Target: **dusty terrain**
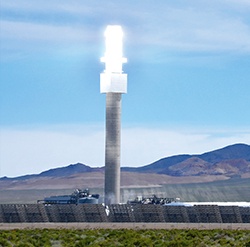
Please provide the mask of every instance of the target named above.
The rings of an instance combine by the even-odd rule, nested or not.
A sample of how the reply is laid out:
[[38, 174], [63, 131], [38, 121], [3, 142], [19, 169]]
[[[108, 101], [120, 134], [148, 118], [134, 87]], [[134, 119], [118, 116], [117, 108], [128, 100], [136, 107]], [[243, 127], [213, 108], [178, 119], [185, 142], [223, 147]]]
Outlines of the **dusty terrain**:
[[[16, 190], [39, 189], [64, 189], [87, 188], [104, 188], [104, 172], [89, 172], [87, 173], [81, 173], [68, 176], [58, 177], [43, 177], [21, 180], [16, 179], [10, 180], [0, 180], [0, 186], [1, 190]], [[162, 174], [146, 173], [121, 172], [121, 184], [122, 188], [137, 187], [151, 187], [160, 186], [164, 184], [178, 184], [195, 183], [214, 182], [212, 181], [226, 180], [229, 178], [223, 175], [192, 176], [188, 176], [176, 177]]]

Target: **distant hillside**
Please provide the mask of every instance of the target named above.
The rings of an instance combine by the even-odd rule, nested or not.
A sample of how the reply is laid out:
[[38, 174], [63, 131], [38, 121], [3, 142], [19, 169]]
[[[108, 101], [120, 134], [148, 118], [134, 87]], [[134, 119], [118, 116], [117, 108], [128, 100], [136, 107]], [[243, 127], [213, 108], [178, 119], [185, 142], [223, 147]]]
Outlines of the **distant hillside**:
[[[245, 144], [234, 144], [217, 150], [196, 155], [190, 155], [186, 154], [182, 155], [178, 155], [161, 159], [151, 164], [140, 167], [121, 167], [122, 172], [139, 173], [164, 174], [164, 175], [185, 177], [190, 176], [216, 176], [221, 175], [224, 177], [250, 177], [250, 146]], [[98, 168], [92, 168], [89, 166], [79, 163], [64, 167], [47, 170], [39, 174], [27, 175], [14, 178], [8, 178], [6, 177], [0, 178], [0, 182], [8, 181], [8, 182], [21, 180], [20, 181], [43, 178], [52, 178], [69, 177], [76, 174], [89, 173], [104, 173], [104, 167]], [[156, 181], [155, 184], [160, 183], [160, 181]]]
[[217, 150], [205, 153], [201, 155], [198, 155], [198, 157], [208, 162], [213, 163], [222, 162], [220, 161], [226, 160], [245, 159], [246, 161], [250, 161], [250, 145], [242, 144], [234, 144]]
[[144, 173], [144, 172], [148, 173], [162, 173], [165, 169], [169, 167], [185, 160], [193, 156], [189, 155], [175, 155], [177, 156], [173, 156], [161, 159], [151, 164], [144, 166], [136, 168], [124, 167], [122, 167], [122, 170], [125, 171], [141, 172]]
[[97, 171], [99, 169], [97, 168], [92, 168], [89, 166], [79, 163], [76, 164], [72, 164], [68, 166], [60, 168], [51, 169], [47, 171], [45, 171], [39, 174], [39, 176], [40, 176], [59, 177], [73, 175], [73, 174], [82, 173]]
[[130, 171], [144, 173], [153, 173], [164, 174], [172, 176], [190, 176], [213, 175], [225, 175], [230, 177], [234, 176], [238, 176], [242, 175], [246, 173], [250, 173], [250, 146], [245, 144], [234, 144], [217, 150], [198, 155], [178, 155], [161, 159], [151, 164], [141, 167], [132, 169], [127, 167], [121, 169], [125, 171]]
[[98, 172], [102, 172], [104, 171], [104, 167], [100, 168], [92, 168], [89, 166], [79, 163], [75, 164], [73, 164], [63, 167], [50, 169], [46, 171], [42, 172], [38, 174], [26, 175], [12, 178], [4, 177], [0, 178], [0, 181], [7, 180], [23, 180], [40, 178], [45, 177], [67, 177], [72, 175], [81, 173]]

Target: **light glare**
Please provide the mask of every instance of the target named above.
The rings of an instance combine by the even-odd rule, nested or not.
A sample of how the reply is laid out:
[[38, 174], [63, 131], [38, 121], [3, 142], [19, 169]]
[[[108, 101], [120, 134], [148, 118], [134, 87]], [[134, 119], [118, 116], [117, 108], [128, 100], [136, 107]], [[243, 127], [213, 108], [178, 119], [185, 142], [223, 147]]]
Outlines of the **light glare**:
[[122, 64], [128, 61], [127, 60], [127, 59], [122, 57], [123, 55], [123, 50], [122, 52], [123, 46], [122, 40], [123, 38], [123, 34], [121, 26], [115, 25], [108, 25], [105, 32], [106, 41], [105, 43], [106, 47], [105, 56], [100, 60], [105, 63], [105, 72], [116, 73], [122, 73]]

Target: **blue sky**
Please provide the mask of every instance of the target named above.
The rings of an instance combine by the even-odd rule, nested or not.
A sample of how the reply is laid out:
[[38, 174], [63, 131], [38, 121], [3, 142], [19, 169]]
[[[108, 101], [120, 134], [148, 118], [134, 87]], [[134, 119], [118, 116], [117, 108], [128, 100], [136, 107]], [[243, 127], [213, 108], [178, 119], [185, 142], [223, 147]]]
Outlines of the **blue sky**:
[[99, 62], [104, 53], [104, 31], [107, 25], [117, 24], [122, 26], [124, 31], [124, 56], [128, 58], [128, 63], [124, 65], [124, 72], [128, 74], [128, 94], [123, 95], [122, 108], [122, 166], [142, 166], [166, 156], [187, 153], [201, 153], [239, 142], [250, 144], [250, 15], [250, 2], [246, 0], [193, 0], [189, 1], [151, 0], [103, 1], [99, 0], [85, 1], [54, 0], [50, 1], [13, 0], [1, 2], [0, 11], [0, 129], [0, 176], [14, 176], [39, 172], [52, 168], [79, 162], [92, 166], [104, 166], [105, 96], [99, 93], [99, 76], [105, 65]]

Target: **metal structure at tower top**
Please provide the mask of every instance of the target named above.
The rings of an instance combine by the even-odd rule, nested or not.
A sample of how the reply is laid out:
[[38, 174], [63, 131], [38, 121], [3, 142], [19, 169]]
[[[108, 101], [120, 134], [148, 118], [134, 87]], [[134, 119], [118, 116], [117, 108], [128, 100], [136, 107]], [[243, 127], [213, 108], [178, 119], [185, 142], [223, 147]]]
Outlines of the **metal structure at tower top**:
[[107, 26], [105, 33], [106, 41], [106, 49], [104, 57], [100, 60], [105, 63], [105, 68], [104, 72], [100, 74], [100, 89], [101, 93], [106, 93], [106, 130], [105, 153], [105, 189], [104, 187], [105, 204], [116, 204], [120, 203], [120, 157], [121, 113], [121, 94], [127, 93], [127, 74], [124, 74], [122, 70], [122, 64], [128, 61], [123, 57], [122, 46], [123, 48], [122, 42], [123, 34], [121, 26], [113, 25], [115, 26]]

